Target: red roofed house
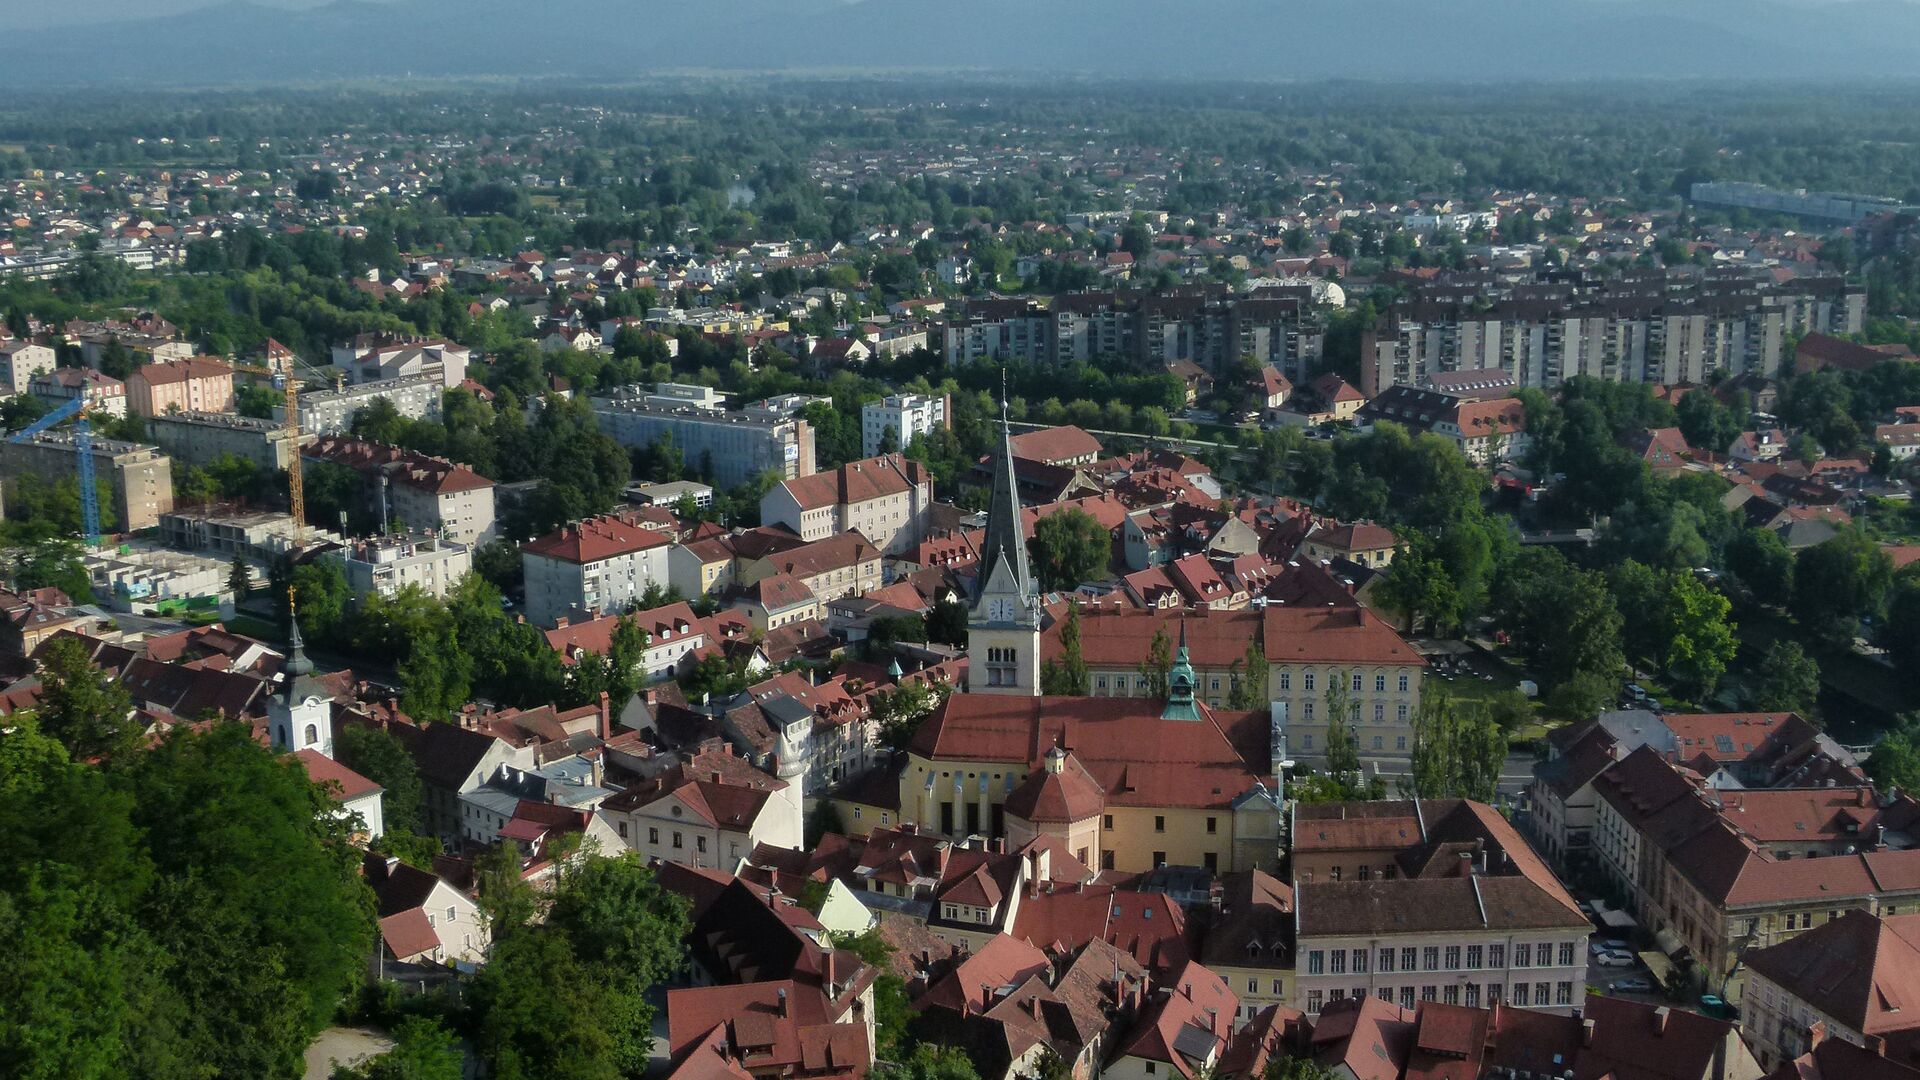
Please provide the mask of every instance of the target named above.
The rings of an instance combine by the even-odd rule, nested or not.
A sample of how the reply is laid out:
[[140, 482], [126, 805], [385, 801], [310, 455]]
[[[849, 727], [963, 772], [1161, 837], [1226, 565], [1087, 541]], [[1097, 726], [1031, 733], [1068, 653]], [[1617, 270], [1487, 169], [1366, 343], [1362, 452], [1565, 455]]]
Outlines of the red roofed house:
[[368, 853], [362, 861], [362, 874], [376, 898], [379, 929], [387, 956], [398, 963], [475, 964], [484, 961], [491, 937], [487, 925], [473, 899], [433, 873], [412, 866], [392, 857]]
[[751, 585], [771, 575], [784, 574], [799, 580], [821, 603], [829, 603], [843, 596], [866, 594], [883, 585], [881, 552], [859, 532], [845, 532], [742, 562], [738, 575], [743, 584]]
[[789, 849], [802, 846], [801, 785], [771, 776], [727, 750], [709, 750], [605, 800], [600, 811], [614, 826], [624, 844], [653, 860], [682, 863], [731, 871], [760, 844]]
[[665, 587], [669, 580], [668, 552], [674, 542], [670, 534], [635, 524], [616, 513], [569, 524], [522, 546], [527, 615], [534, 623], [549, 626], [576, 613], [621, 612], [636, 604], [654, 583]]
[[1389, 528], [1375, 524], [1362, 522], [1351, 524], [1333, 524], [1316, 527], [1306, 538], [1300, 553], [1317, 563], [1341, 557], [1364, 567], [1379, 568], [1390, 566], [1400, 541]]
[[564, 664], [572, 665], [583, 653], [592, 652], [606, 657], [611, 650], [614, 633], [623, 620], [630, 620], [645, 638], [640, 665], [648, 680], [664, 679], [691, 665], [708, 642], [706, 622], [695, 615], [689, 604], [681, 602], [627, 615], [607, 615], [581, 622], [572, 622], [563, 617], [545, 635], [550, 646], [560, 653]]
[[383, 788], [376, 783], [312, 748], [298, 750], [295, 755], [307, 771], [310, 779], [326, 788], [340, 808], [340, 812], [344, 817], [358, 816], [361, 826], [357, 833], [369, 840], [379, 838], [384, 830], [382, 811]]
[[[1749, 973], [1742, 1023], [1762, 1066], [1774, 1068], [1815, 1047], [1815, 1034], [1872, 1048], [1893, 1060], [1920, 1067], [1920, 1017], [1906, 1011], [1910, 1002], [1920, 1002], [1920, 914], [1880, 916], [1856, 909], [1784, 943], [1749, 952], [1745, 958]], [[1816, 1023], [1824, 1026], [1824, 1032], [1809, 1033]]]
[[[369, 501], [386, 500], [388, 517], [414, 528], [425, 528], [458, 543], [475, 545], [493, 537], [496, 523], [494, 482], [455, 462], [399, 448], [337, 435], [324, 435], [301, 449], [302, 458], [344, 465], [360, 472], [367, 483]], [[385, 478], [384, 490], [378, 481]]]
[[1909, 796], [1877, 797], [1870, 788], [1760, 791], [1713, 791], [1696, 772], [1671, 764], [1654, 746], [1642, 746], [1593, 779], [1598, 798], [1593, 836], [1598, 868], [1629, 900], [1629, 909], [1670, 952], [1685, 947], [1714, 978], [1726, 980], [1725, 998], [1747, 1004], [1748, 967], [1735, 961], [1858, 909], [1880, 914], [1914, 911], [1920, 902], [1920, 851], [1912, 839], [1920, 805]]
[[1065, 425], [1032, 431], [1011, 438], [1011, 448], [1016, 458], [1059, 466], [1089, 465], [1099, 458], [1102, 452], [1098, 440], [1077, 426]]
[[775, 981], [670, 990], [666, 1005], [669, 1047], [673, 1064], [668, 1080], [862, 1080], [872, 1065], [872, 1019], [856, 1000], [850, 1007], [831, 1000], [821, 989], [792, 978]]
[[1190, 962], [1157, 992], [1127, 1033], [1119, 1039], [1119, 1051], [1102, 1075], [1112, 1080], [1191, 1080], [1212, 1075], [1226, 1052], [1239, 1006], [1238, 998], [1222, 979], [1196, 962]]

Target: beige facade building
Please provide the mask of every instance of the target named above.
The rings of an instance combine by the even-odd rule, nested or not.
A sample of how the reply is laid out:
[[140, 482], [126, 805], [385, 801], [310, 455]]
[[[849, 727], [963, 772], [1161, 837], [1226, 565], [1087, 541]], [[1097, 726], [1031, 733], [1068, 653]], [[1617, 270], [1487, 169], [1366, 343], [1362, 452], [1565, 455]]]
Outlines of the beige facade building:
[[[111, 504], [101, 506], [103, 528], [115, 531], [135, 531], [159, 525], [160, 516], [171, 511], [174, 505], [170, 458], [154, 446], [97, 438], [90, 442], [97, 479], [111, 486]], [[22, 443], [0, 442], [0, 476], [33, 475], [52, 485], [76, 477], [74, 435], [68, 430], [45, 431]]]
[[607, 515], [566, 526], [521, 546], [528, 618], [541, 626], [551, 626], [559, 619], [581, 613], [621, 613], [638, 604], [651, 585], [668, 583], [667, 555], [673, 543], [670, 535], [613, 515]]
[[1299, 805], [1292, 826], [1297, 969], [1293, 1005], [1312, 1016], [1340, 997], [1381, 998], [1413, 1009], [1419, 1001], [1487, 1008], [1497, 1002], [1566, 1013], [1584, 1004], [1590, 924], [1567, 891], [1502, 815], [1486, 805], [1462, 799]]
[[773, 575], [786, 575], [805, 585], [815, 599], [824, 604], [848, 595], [860, 595], [882, 587], [883, 582], [881, 552], [857, 531], [839, 534], [743, 562], [739, 571], [740, 583], [750, 586]]
[[1316, 760], [1325, 753], [1330, 710], [1342, 700], [1363, 761], [1386, 761], [1397, 767], [1411, 758], [1412, 720], [1417, 713], [1426, 660], [1382, 620], [1364, 608], [1269, 606], [1263, 610], [1262, 641], [1268, 663], [1268, 694], [1290, 749], [1301, 759]]
[[189, 359], [157, 362], [136, 368], [126, 381], [129, 407], [133, 414], [148, 417], [190, 412], [225, 413], [234, 408], [233, 370], [230, 365], [210, 357], [194, 357]]
[[760, 500], [762, 522], [766, 525], [784, 525], [808, 542], [847, 532], [859, 532], [886, 555], [900, 554], [927, 538], [933, 501], [931, 474], [923, 464], [896, 453], [848, 463], [836, 469], [789, 480], [769, 489]]
[[[229, 413], [194, 412], [169, 413], [150, 416], [147, 425], [150, 437], [171, 456], [194, 465], [207, 465], [223, 455], [232, 455], [266, 469], [284, 471], [289, 468], [296, 444], [279, 422]], [[312, 435], [302, 433], [299, 446], [312, 442]]]

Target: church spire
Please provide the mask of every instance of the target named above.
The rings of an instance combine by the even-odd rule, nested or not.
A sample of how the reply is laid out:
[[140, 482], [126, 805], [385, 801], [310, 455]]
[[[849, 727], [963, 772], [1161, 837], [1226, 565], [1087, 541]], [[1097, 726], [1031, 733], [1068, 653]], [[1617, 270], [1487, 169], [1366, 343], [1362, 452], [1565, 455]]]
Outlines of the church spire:
[[993, 470], [993, 484], [984, 539], [980, 553], [979, 572], [976, 587], [976, 599], [994, 577], [1003, 559], [1012, 585], [1024, 599], [1033, 596], [1034, 591], [1022, 526], [1022, 517], [1014, 468], [1004, 369], [1001, 408], [1002, 446]]
[[288, 678], [289, 686], [294, 677], [312, 673], [313, 665], [304, 652], [304, 643], [297, 617], [296, 594], [294, 587], [289, 586], [287, 592], [289, 607], [290, 633], [289, 643], [290, 649], [284, 672]]
[[1161, 715], [1163, 719], [1178, 720], [1201, 720], [1195, 694], [1197, 679], [1190, 660], [1184, 616], [1180, 620], [1179, 643], [1174, 662], [1168, 676], [1166, 704]]

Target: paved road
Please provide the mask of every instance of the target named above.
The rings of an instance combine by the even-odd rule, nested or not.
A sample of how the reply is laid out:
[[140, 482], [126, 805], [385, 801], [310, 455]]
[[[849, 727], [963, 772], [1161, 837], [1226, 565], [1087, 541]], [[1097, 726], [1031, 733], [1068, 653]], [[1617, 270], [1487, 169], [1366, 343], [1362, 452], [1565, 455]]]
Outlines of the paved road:
[[393, 1046], [393, 1041], [384, 1034], [369, 1028], [332, 1027], [324, 1030], [308, 1048], [305, 1055], [304, 1080], [328, 1080], [335, 1065], [351, 1065], [385, 1052]]

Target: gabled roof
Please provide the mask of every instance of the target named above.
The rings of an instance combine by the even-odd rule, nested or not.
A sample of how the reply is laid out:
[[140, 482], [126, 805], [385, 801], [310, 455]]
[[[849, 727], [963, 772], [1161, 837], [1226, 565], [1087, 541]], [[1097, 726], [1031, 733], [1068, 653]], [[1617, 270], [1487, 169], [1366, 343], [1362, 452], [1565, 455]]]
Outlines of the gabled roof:
[[521, 545], [524, 553], [579, 564], [586, 564], [672, 544], [672, 537], [664, 532], [630, 523], [617, 515], [604, 515], [559, 528], [547, 535]]
[[882, 498], [904, 495], [914, 489], [931, 483], [931, 475], [921, 462], [896, 453], [844, 463], [838, 468], [819, 471], [806, 476], [784, 481], [781, 485], [802, 510], [814, 510], [839, 505], [855, 505]]
[[1102, 451], [1098, 440], [1077, 426], [1064, 425], [1029, 432], [1013, 437], [1010, 443], [1013, 456], [1051, 464], [1062, 464], [1076, 460], [1097, 458]]
[[1819, 1012], [1862, 1034], [1887, 1036], [1903, 1050], [1920, 1042], [1920, 1023], [1913, 1016], [1920, 1008], [1920, 915], [1878, 916], [1854, 909], [1834, 920], [1772, 946], [1746, 953], [1745, 962], [1751, 971], [1771, 981]]

